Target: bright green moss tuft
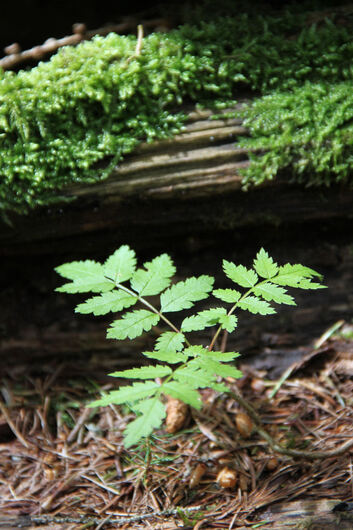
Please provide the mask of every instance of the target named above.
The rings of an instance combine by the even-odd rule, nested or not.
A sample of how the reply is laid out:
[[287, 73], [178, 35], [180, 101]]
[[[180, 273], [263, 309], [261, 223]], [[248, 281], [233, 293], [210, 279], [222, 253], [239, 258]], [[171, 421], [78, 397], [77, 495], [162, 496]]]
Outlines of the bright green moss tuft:
[[[242, 88], [269, 93], [272, 89], [295, 90], [306, 81], [319, 82], [323, 90], [332, 83], [352, 79], [351, 61], [353, 53], [350, 27], [337, 27], [329, 19], [319, 28], [312, 26], [300, 31], [305, 17], [299, 15], [283, 14], [277, 17], [240, 15], [182, 27], [167, 34], [153, 34], [143, 39], [142, 53], [135, 57], [136, 37], [111, 34], [106, 37], [97, 37], [76, 47], [62, 48], [50, 61], [28, 71], [0, 73], [0, 209], [22, 213], [35, 206], [56, 201], [67, 186], [80, 183], [92, 183], [107, 176], [113, 166], [141, 142], [167, 137], [179, 131], [184, 123], [184, 114], [170, 111], [185, 102], [230, 104]], [[295, 146], [286, 159], [282, 152], [283, 136], [265, 132], [261, 139], [254, 117], [270, 101], [265, 99], [263, 104], [258, 101], [248, 115], [249, 124], [255, 133], [254, 142], [264, 149], [274, 149], [270, 177], [276, 173], [275, 167], [296, 161]], [[325, 169], [330, 170], [333, 161], [338, 172], [341, 153], [336, 160], [336, 140], [345, 143], [345, 152], [349, 151], [350, 140], [343, 132], [334, 137], [326, 134], [326, 143], [318, 139], [321, 151], [327, 146], [332, 154], [326, 156]], [[279, 106], [283, 96], [283, 106], [290, 112], [291, 99], [277, 92], [272, 96]], [[254, 166], [253, 180], [263, 179], [258, 159]], [[327, 99], [326, 106], [341, 104]], [[273, 110], [271, 121], [279, 119]], [[317, 125], [313, 122], [313, 132], [317, 135]]]
[[347, 183], [352, 173], [353, 165], [353, 95], [351, 82], [331, 83], [313, 83], [308, 82], [292, 91], [275, 91], [254, 101], [245, 111], [245, 125], [249, 126], [250, 136], [241, 140], [241, 145], [251, 150], [250, 158], [251, 162], [250, 168], [244, 172], [244, 186], [251, 184], [259, 184], [268, 179], [273, 179], [282, 168], [290, 167], [297, 181], [312, 185], [329, 185], [334, 181]]

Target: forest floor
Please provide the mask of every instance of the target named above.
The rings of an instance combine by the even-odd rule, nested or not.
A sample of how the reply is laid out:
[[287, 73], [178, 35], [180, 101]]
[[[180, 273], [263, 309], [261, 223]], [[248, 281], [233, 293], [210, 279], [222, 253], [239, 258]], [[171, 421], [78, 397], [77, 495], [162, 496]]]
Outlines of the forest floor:
[[[252, 423], [252, 433], [243, 437], [235, 425], [240, 405], [230, 397], [203, 390], [204, 409], [200, 412], [190, 412], [186, 428], [174, 434], [158, 431], [149, 442], [129, 450], [123, 448], [122, 430], [132, 416], [129, 411], [114, 406], [98, 409], [84, 408], [100, 390], [113, 388], [113, 384], [100, 374], [115, 366], [110, 355], [93, 356], [81, 362], [48, 360], [41, 364], [29, 361], [7, 367], [3, 378], [0, 422], [0, 528], [43, 527], [50, 529], [119, 528], [195, 528], [352, 528], [353, 484], [352, 448], [341, 453], [339, 448], [353, 437], [353, 328], [341, 320], [334, 328], [301, 348], [302, 360], [291, 364], [279, 385], [268, 377], [269, 370], [240, 362], [244, 377], [237, 381], [228, 380], [253, 407], [262, 420], [262, 426], [282, 448], [309, 451], [314, 457], [294, 457], [274, 452]], [[223, 487], [218, 474], [224, 468], [235, 472], [232, 487]], [[328, 455], [315, 458], [315, 453], [329, 451]]]

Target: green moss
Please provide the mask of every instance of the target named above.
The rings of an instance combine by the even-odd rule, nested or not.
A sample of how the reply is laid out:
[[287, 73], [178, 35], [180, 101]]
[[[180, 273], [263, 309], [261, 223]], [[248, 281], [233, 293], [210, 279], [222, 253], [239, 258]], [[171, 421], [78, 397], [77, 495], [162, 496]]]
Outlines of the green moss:
[[245, 124], [250, 130], [250, 137], [242, 139], [240, 143], [252, 151], [250, 168], [244, 172], [244, 184], [246, 188], [250, 183], [260, 184], [265, 180], [274, 178], [280, 170], [289, 167], [296, 181], [311, 185], [329, 185], [333, 182], [350, 182], [353, 166], [353, 96], [351, 81], [331, 84], [307, 82], [293, 91], [275, 91], [254, 101], [245, 111]]
[[[144, 39], [141, 55], [135, 57], [136, 37], [111, 34], [106, 37], [97, 37], [76, 47], [62, 48], [50, 61], [28, 71], [0, 73], [0, 209], [22, 213], [35, 206], [58, 200], [60, 191], [73, 184], [96, 182], [109, 174], [112, 167], [141, 142], [167, 137], [179, 131], [184, 123], [184, 114], [172, 111], [184, 102], [228, 106], [244, 87], [258, 92], [267, 93], [274, 89], [295, 90], [305, 81], [320, 82], [321, 92], [325, 90], [324, 83], [341, 82], [352, 78], [351, 60], [353, 53], [350, 27], [335, 26], [329, 19], [318, 28], [314, 26], [301, 30], [305, 17], [282, 12], [281, 16], [239, 15], [182, 27], [167, 34], [152, 34]], [[276, 174], [274, 167], [289, 163], [296, 158], [294, 152], [283, 159], [279, 140], [268, 134], [265, 126], [256, 126], [256, 114], [262, 105], [258, 101], [248, 113], [248, 122], [253, 131], [262, 127], [263, 134], [254, 138], [262, 150], [274, 146], [274, 158], [269, 176]], [[275, 92], [274, 101], [290, 103], [285, 93]], [[340, 137], [349, 151], [350, 140], [342, 133]], [[334, 157], [330, 156], [324, 168], [329, 168]], [[257, 169], [258, 159], [253, 179], [260, 180]], [[320, 149], [324, 149], [325, 142], [320, 140]], [[330, 150], [337, 144], [328, 142]]]

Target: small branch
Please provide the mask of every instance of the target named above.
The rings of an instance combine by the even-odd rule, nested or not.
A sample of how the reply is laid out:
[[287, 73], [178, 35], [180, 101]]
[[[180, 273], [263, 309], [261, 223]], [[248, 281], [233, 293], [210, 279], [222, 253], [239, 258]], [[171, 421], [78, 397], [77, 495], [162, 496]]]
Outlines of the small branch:
[[[14, 43], [8, 46], [4, 50], [6, 56], [0, 59], [0, 66], [4, 71], [15, 67], [20, 64], [31, 60], [38, 61], [42, 59], [47, 55], [55, 52], [61, 47], [70, 45], [74, 46], [85, 40], [89, 40], [96, 35], [100, 35], [104, 36], [111, 32], [122, 33], [131, 32], [136, 26], [136, 19], [129, 19], [119, 24], [105, 26], [88, 32], [85, 24], [77, 23], [72, 26], [73, 34], [59, 39], [52, 38], [48, 38], [43, 44], [35, 46], [27, 50], [21, 51], [19, 43]], [[138, 56], [141, 52], [143, 36], [143, 27], [141, 23], [138, 27], [138, 37], [136, 49], [134, 56]], [[153, 28], [162, 25], [166, 25], [166, 20], [162, 18], [144, 21], [144, 26]]]
[[[21, 527], [25, 524], [30, 523], [38, 525], [61, 524], [69, 523], [78, 524], [100, 524], [108, 518], [84, 516], [52, 516], [48, 515], [30, 516], [25, 515], [17, 518], [7, 518], [5, 523], [12, 524], [11, 528], [16, 526]], [[113, 513], [109, 522], [113, 524], [120, 524], [141, 521], [145, 519], [150, 519], [155, 517], [172, 516], [179, 514], [179, 509], [166, 509], [168, 510], [157, 511], [159, 510], [143, 514], [127, 514]], [[184, 507], [180, 510], [186, 514], [196, 512], [201, 510], [204, 506], [200, 505], [198, 506]]]
[[10, 428], [22, 445], [28, 449], [29, 449], [30, 445], [28, 443], [16, 427], [9, 416], [6, 408], [0, 400], [0, 410], [1, 412], [4, 416]]
[[[84, 424], [92, 413], [92, 409], [88, 408], [84, 409], [84, 410], [79, 418], [76, 423], [74, 427], [67, 438], [67, 442], [70, 443], [74, 441], [79, 431]], [[95, 410], [97, 409], [93, 409], [93, 411]]]
[[[136, 293], [128, 288], [118, 283], [114, 282], [117, 288], [122, 290], [127, 293], [135, 297], [143, 304], [151, 310], [151, 311], [160, 316], [161, 319], [174, 331], [180, 334], [180, 330], [160, 312], [146, 300], [142, 297], [141, 297]], [[186, 339], [185, 341], [188, 346], [192, 346], [191, 345]], [[107, 278], [112, 281], [114, 281], [110, 278]]]
[[238, 392], [230, 392], [229, 395], [234, 399], [246, 410], [253, 421], [254, 421], [256, 430], [261, 437], [265, 439], [274, 451], [287, 456], [294, 457], [303, 457], [309, 459], [323, 459], [338, 456], [344, 453], [353, 447], [353, 439], [349, 440], [336, 449], [325, 451], [307, 451], [303, 450], [287, 449], [279, 445], [261, 426], [261, 419], [248, 401], [243, 398]]
[[137, 46], [136, 44], [135, 56], [139, 56], [141, 52], [143, 40], [144, 33], [142, 24], [139, 24], [138, 27]]

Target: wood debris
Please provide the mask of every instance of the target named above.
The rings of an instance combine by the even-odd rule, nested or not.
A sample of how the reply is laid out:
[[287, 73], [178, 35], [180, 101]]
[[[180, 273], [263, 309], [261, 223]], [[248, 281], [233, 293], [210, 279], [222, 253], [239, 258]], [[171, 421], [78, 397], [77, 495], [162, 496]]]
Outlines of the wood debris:
[[[236, 400], [224, 395], [207, 396], [203, 410], [194, 414], [187, 428], [181, 432], [167, 433], [158, 430], [149, 442], [126, 452], [123, 446], [122, 430], [133, 417], [115, 406], [86, 411], [85, 404], [95, 396], [96, 389], [87, 378], [81, 378], [69, 361], [61, 371], [58, 361], [51, 361], [50, 373], [40, 373], [38, 365], [28, 365], [25, 371], [9, 365], [5, 370], [1, 425], [10, 421], [8, 430], [2, 427], [0, 445], [0, 527], [33, 527], [73, 529], [91, 526], [108, 528], [157, 528], [174, 529], [180, 526], [216, 528], [243, 528], [270, 521], [271, 528], [285, 528], [289, 506], [296, 510], [299, 523], [304, 518], [300, 503], [311, 502], [311, 520], [324, 521], [329, 529], [340, 518], [346, 522], [353, 499], [352, 478], [352, 450], [324, 459], [311, 460], [275, 453], [255, 429], [247, 439], [236, 428], [236, 419], [242, 412]], [[280, 446], [315, 452], [334, 450], [353, 438], [353, 378], [349, 368], [353, 353], [353, 342], [343, 339], [331, 338], [328, 343], [330, 355], [315, 356], [293, 372], [292, 376], [282, 382], [274, 397], [268, 398], [271, 385], [250, 385], [251, 380], [259, 375], [247, 369], [243, 380], [234, 383], [243, 396], [252, 403], [261, 419], [263, 427]], [[103, 379], [101, 384], [106, 390], [112, 387]], [[342, 506], [343, 514], [332, 510], [336, 506]], [[92, 380], [97, 373], [93, 362]], [[310, 363], [316, 368], [311, 372]]]

